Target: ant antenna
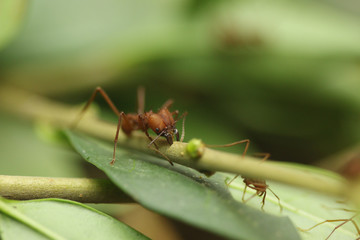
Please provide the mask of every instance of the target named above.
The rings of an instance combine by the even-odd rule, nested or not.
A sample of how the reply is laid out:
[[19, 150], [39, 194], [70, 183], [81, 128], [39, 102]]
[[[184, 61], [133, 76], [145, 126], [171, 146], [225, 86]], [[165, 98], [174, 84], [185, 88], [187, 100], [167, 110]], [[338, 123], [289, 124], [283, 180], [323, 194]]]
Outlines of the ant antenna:
[[185, 122], [186, 116], [185, 114], [182, 124], [182, 132], [180, 140], [180, 142], [183, 142], [185, 135]]
[[[151, 149], [155, 151], [164, 157], [172, 166], [174, 166], [173, 162], [164, 154], [157, 149], [155, 148], [153, 148]], [[162, 134], [166, 131], [164, 129], [161, 133], [160, 131], [160, 134], [155, 137], [148, 145], [149, 149], [151, 146], [161, 135]]]
[[181, 120], [183, 117], [184, 119], [183, 118], [182, 128], [182, 132], [180, 140], [180, 142], [183, 142], [185, 135], [185, 120], [188, 113], [189, 112], [184, 112], [180, 117], [175, 120], [174, 124]]
[[149, 148], [163, 133], [167, 130], [164, 130], [158, 134], [148, 145]]

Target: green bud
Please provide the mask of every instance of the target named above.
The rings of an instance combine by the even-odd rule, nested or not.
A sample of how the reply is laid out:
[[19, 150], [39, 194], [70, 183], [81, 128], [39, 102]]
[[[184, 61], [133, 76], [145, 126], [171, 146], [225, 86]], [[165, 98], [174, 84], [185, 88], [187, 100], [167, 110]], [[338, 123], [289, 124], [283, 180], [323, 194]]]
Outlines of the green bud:
[[203, 140], [199, 139], [193, 138], [195, 139], [191, 139], [188, 143], [186, 149], [188, 155], [193, 158], [200, 158], [203, 154], [205, 150], [205, 144], [201, 141]]

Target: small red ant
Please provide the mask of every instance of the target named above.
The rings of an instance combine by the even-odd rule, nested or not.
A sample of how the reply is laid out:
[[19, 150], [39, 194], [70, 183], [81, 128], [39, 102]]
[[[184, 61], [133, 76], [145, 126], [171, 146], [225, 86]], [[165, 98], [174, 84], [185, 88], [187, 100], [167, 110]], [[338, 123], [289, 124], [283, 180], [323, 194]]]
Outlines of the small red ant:
[[[187, 112], [183, 113], [179, 119], [178, 117], [179, 111], [170, 112], [169, 109], [173, 103], [172, 99], [167, 100], [158, 111], [156, 114], [151, 110], [147, 112], [144, 112], [145, 89], [143, 87], [139, 87], [137, 92], [138, 108], [138, 114], [130, 113], [126, 114], [122, 111], [120, 112], [103, 89], [101, 87], [97, 87], [86, 104], [83, 108], [78, 117], [74, 123], [74, 127], [77, 125], [90, 105], [94, 100], [97, 94], [99, 92], [118, 118], [118, 123], [114, 143], [113, 157], [110, 163], [112, 166], [115, 161], [116, 145], [117, 145], [120, 127], [127, 136], [131, 135], [132, 131], [137, 130], [143, 131], [150, 141], [148, 148], [153, 144], [156, 148], [155, 150], [168, 160], [171, 165], [173, 165], [172, 161], [158, 150], [158, 147], [156, 141], [160, 136], [165, 137], [169, 145], [173, 145], [173, 139], [175, 136], [177, 141], [183, 141], [184, 135], [184, 131], [182, 132], [181, 139], [179, 139], [179, 133], [176, 127], [176, 122], [187, 116]], [[154, 131], [157, 135], [154, 139], [149, 135], [148, 130], [149, 128]]]
[[[250, 178], [245, 176], [241, 176], [243, 179], [244, 184], [245, 182], [245, 187], [243, 193], [242, 202], [246, 202], [253, 198], [253, 197], [257, 195], [261, 197], [263, 197], [262, 200], [262, 204], [261, 209], [263, 210], [265, 203], [266, 196], [267, 192], [269, 189], [278, 200], [280, 209], [280, 212], [282, 212], [282, 207], [280, 202], [280, 198], [270, 189], [265, 180]], [[246, 154], [250, 144], [250, 140], [248, 139], [244, 139], [246, 140], [237, 141], [229, 144], [221, 145], [213, 145], [203, 144], [203, 146], [210, 147], [210, 148], [225, 147], [229, 147], [240, 144], [245, 143], [246, 143], [242, 156], [244, 158]], [[201, 150], [202, 146], [198, 142], [199, 140], [193, 140], [197, 142], [193, 142], [198, 145], [198, 151], [191, 150], [192, 156], [196, 158], [201, 156], [203, 150]], [[247, 187], [256, 190], [256, 193], [246, 200], [245, 199], [245, 195]], [[270, 157], [270, 153], [257, 153], [256, 156], [264, 156], [264, 157], [261, 161], [261, 162], [265, 161]], [[228, 186], [240, 175], [238, 173], [233, 179], [226, 183], [227, 187]], [[212, 172], [208, 173], [206, 170], [204, 173], [209, 176], [211, 176]]]
[[349, 212], [356, 212], [353, 216], [347, 219], [342, 219], [326, 220], [315, 225], [307, 229], [297, 228], [300, 230], [304, 232], [309, 231], [325, 223], [338, 222], [343, 222], [341, 223], [335, 227], [334, 228], [326, 238], [325, 240], [328, 240], [331, 236], [337, 229], [341, 227], [345, 224], [351, 221], [356, 230], [359, 237], [355, 239], [358, 240], [360, 240], [360, 229], [359, 227], [354, 220], [354, 218], [358, 216], [360, 213], [357, 211], [356, 211], [345, 209], [344, 210], [343, 208], [339, 210], [343, 210]]
[[[245, 185], [244, 191], [243, 192], [242, 201], [246, 203], [248, 201], [257, 195], [257, 196], [262, 197], [262, 204], [261, 209], [263, 210], [264, 209], [265, 201], [267, 193], [267, 190], [270, 190], [274, 196], [278, 199], [279, 206], [280, 208], [280, 212], [282, 212], [282, 206], [280, 202], [280, 198], [271, 190], [269, 186], [266, 182], [265, 180], [259, 179], [250, 178], [242, 175], [243, 181]], [[250, 197], [246, 200], [245, 199], [245, 195], [247, 187], [248, 187], [257, 191], [255, 193]], [[266, 161], [270, 156], [270, 154], [268, 153], [257, 153], [253, 155], [260, 156], [264, 156], [264, 157], [260, 162]], [[228, 187], [239, 175], [236, 175], [232, 180], [227, 183]]]
[[[245, 202], [246, 202], [253, 198], [256, 194], [257, 195], [260, 197], [262, 196], [262, 204], [261, 209], [263, 210], [265, 203], [266, 196], [267, 192], [265, 191], [270, 190], [273, 194], [278, 200], [279, 205], [280, 209], [280, 212], [282, 212], [282, 206], [280, 202], [280, 198], [272, 191], [266, 183], [265, 180], [257, 179], [250, 178], [242, 176], [245, 186], [242, 199], [244, 203]], [[256, 193], [246, 200], [243, 198], [245, 198], [246, 188], [248, 187], [257, 191], [256, 192]]]

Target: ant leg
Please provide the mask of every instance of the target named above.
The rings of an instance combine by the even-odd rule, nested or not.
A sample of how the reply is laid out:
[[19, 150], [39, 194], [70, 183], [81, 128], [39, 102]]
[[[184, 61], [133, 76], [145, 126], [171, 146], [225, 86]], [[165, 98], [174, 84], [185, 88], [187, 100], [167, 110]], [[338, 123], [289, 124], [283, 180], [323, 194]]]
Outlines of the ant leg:
[[306, 232], [304, 231], [309, 231], [320, 225], [325, 224], [323, 223], [340, 222], [344, 222], [336, 226], [328, 236], [326, 239], [327, 240], [335, 231], [337, 229], [344, 225], [346, 223], [350, 221], [352, 222], [358, 233], [360, 236], [360, 230], [358, 226], [354, 220], [352, 219], [358, 215], [358, 213], [348, 219], [340, 219], [330, 220], [326, 220], [315, 225], [307, 229], [297, 228], [300, 230]]
[[[357, 224], [353, 219], [355, 216], [356, 218], [357, 213], [356, 215], [349, 219], [353, 224], [354, 228], [355, 227], [358, 234], [360, 236], [360, 230], [358, 225]], [[359, 236], [359, 238], [356, 239], [360, 239], [360, 238]]]
[[262, 203], [261, 210], [264, 211], [264, 207], [265, 203], [266, 195], [267, 194], [265, 190], [263, 193], [265, 194], [263, 194]]
[[98, 93], [102, 94], [101, 95], [113, 111], [118, 117], [120, 114], [119, 110], [116, 107], [104, 90], [100, 87], [97, 87], [92, 94], [90, 98], [86, 104], [83, 108], [75, 121], [73, 122], [72, 127], [75, 128], [84, 115], [86, 111], [90, 105], [94, 100], [97, 94]]
[[237, 141], [229, 144], [219, 145], [210, 145], [206, 144], [207, 147], [214, 148], [229, 147], [240, 144], [245, 143], [246, 143], [246, 145], [243, 153], [242, 155], [244, 158], [246, 154], [249, 147], [250, 141], [249, 139], [244, 139], [246, 140]]
[[174, 119], [175, 121], [175, 123], [178, 119], [179, 111], [177, 110], [173, 111], [175, 112], [171, 112], [171, 115], [175, 115]]
[[[246, 157], [245, 156], [249, 147], [250, 141], [249, 139], [244, 139], [246, 140], [237, 141], [229, 144], [219, 145], [210, 145], [206, 144], [205, 146], [212, 148], [223, 147], [229, 147], [240, 144], [245, 143], [246, 143], [244, 151], [242, 155], [242, 157]], [[238, 173], [236, 176], [227, 183], [227, 187], [228, 186], [240, 175]]]
[[172, 99], [169, 99], [162, 105], [161, 109], [164, 108], [170, 108], [172, 106], [173, 102], [173, 100]]
[[245, 203], [246, 203], [257, 195], [255, 192], [254, 194], [247, 199], [242, 201]]
[[173, 166], [174, 166], [173, 162], [164, 154], [157, 149], [153, 149], [155, 148], [152, 149], [161, 155]]
[[[148, 145], [149, 148], [152, 149], [161, 155], [173, 166], [174, 166], [173, 162], [165, 155], [163, 153], [158, 150], [158, 147], [155, 142], [161, 135], [158, 135], [156, 138], [152, 139], [146, 130], [145, 133], [147, 136], [151, 141]], [[151, 145], [154, 144], [155, 148], [151, 148]]]
[[[245, 203], [252, 199], [252, 198], [256, 196], [259, 189], [248, 184], [244, 182], [245, 183], [245, 187], [243, 192], [242, 201]], [[257, 192], [252, 195], [252, 196], [245, 200], [245, 196], [247, 187], [248, 187], [257, 191]]]
[[[268, 153], [255, 153], [252, 155], [257, 156], [264, 156], [264, 157], [260, 162], [266, 161], [270, 156], [270, 154]], [[239, 175], [239, 174], [235, 176], [228, 184], [228, 187]], [[246, 146], [244, 151], [243, 156], [243, 158], [245, 154], [244, 153], [246, 153], [247, 149], [248, 146]]]
[[[349, 209], [343, 208], [332, 208], [333, 209], [340, 210], [348, 212], [359, 212], [356, 210]], [[330, 209], [332, 209], [330, 207], [326, 207]]]
[[271, 156], [270, 153], [254, 153], [253, 156], [259, 157], [263, 157], [264, 158], [260, 161], [262, 162], [266, 161]]
[[[356, 230], [358, 234], [359, 235], [360, 235], [360, 231], [359, 227], [353, 219], [360, 213], [356, 213], [355, 215], [348, 219], [337, 219], [340, 221], [344, 221], [344, 222], [338, 225], [333, 229], [329, 235], [325, 240], [329, 239], [330, 237], [336, 230], [337, 229], [344, 225], [345, 223], [350, 222], [352, 223]], [[337, 222], [337, 220], [329, 220], [327, 221]], [[359, 239], [360, 239], [360, 238], [356, 238]]]
[[280, 198], [268, 187], [267, 189], [271, 191], [274, 196], [278, 199], [278, 203], [280, 208], [280, 214], [282, 212], [283, 208], [280, 202]]
[[138, 111], [138, 114], [142, 114], [144, 113], [145, 101], [145, 88], [143, 86], [139, 86], [137, 92]]
[[[157, 150], [158, 148], [158, 147], [156, 143], [152, 141], [154, 140], [153, 139], [149, 134], [147, 130], [144, 131], [146, 135], [150, 141], [151, 144], [152, 142]], [[149, 143], [148, 148], [150, 145]]]
[[125, 115], [124, 112], [121, 112], [119, 116], [118, 121], [116, 133], [114, 141], [114, 145], [113, 156], [112, 161], [110, 163], [112, 166], [115, 162], [116, 158], [115, 153], [116, 155], [116, 148], [118, 140], [119, 133], [122, 123], [122, 119], [123, 119]]
[[246, 184], [243, 192], [242, 200], [245, 204], [245, 197], [247, 186]]

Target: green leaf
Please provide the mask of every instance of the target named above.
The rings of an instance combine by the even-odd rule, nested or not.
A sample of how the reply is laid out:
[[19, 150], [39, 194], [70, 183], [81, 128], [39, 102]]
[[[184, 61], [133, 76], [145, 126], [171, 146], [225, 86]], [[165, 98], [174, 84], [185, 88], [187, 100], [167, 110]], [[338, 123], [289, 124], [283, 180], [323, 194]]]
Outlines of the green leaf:
[[233, 199], [225, 185], [223, 176], [218, 174], [208, 178], [193, 169], [176, 164], [172, 166], [165, 160], [132, 151], [117, 149], [117, 160], [113, 166], [109, 164], [112, 157], [112, 148], [92, 139], [79, 136], [69, 131], [65, 131], [75, 149], [88, 161], [104, 171], [115, 184], [134, 199], [145, 207], [162, 214], [185, 222], [223, 236], [234, 239], [249, 239], [254, 240], [259, 239], [300, 239], [294, 227], [286, 217], [279, 217], [273, 216], [247, 206]]
[[[288, 216], [296, 226], [303, 229], [307, 229], [317, 224], [326, 220], [349, 219], [356, 213], [343, 210], [344, 209], [357, 209], [352, 206], [339, 202], [344, 199], [339, 199], [329, 196], [317, 193], [313, 191], [299, 188], [283, 184], [267, 181], [267, 183], [274, 192], [281, 200], [281, 204], [283, 207], [282, 215]], [[303, 240], [326, 239], [331, 232], [337, 226], [343, 222], [341, 221], [323, 224], [307, 232], [300, 232]], [[338, 228], [332, 235], [330, 239], [352, 240], [358, 237], [357, 232], [352, 223], [350, 222]], [[266, 198], [265, 211], [275, 214], [279, 214], [278, 200], [269, 190]], [[243, 195], [244, 185], [241, 179], [236, 179], [231, 185], [230, 190], [235, 199], [241, 200]], [[301, 168], [314, 173], [330, 176], [330, 174], [324, 170], [322, 171], [318, 170], [311, 166], [306, 169], [303, 164]], [[247, 202], [248, 205], [256, 207], [260, 206], [260, 200], [255, 198]], [[256, 192], [251, 189], [248, 189], [244, 199], [246, 199]], [[360, 226], [360, 218], [358, 217], [353, 220]], [[224, 175], [230, 178], [234, 176], [229, 173]], [[299, 165], [294, 165], [294, 167], [299, 168]], [[334, 178], [339, 177], [334, 175]]]
[[15, 239], [19, 240], [26, 239], [56, 239], [54, 240], [72, 239], [149, 239], [128, 226], [105, 214], [80, 203], [74, 202], [68, 200], [54, 199], [50, 199], [26, 201], [20, 201], [6, 200], [0, 198], [0, 239], [7, 240]]
[[29, 176], [67, 177], [84, 177], [84, 173], [80, 165], [75, 163], [79, 160], [77, 155], [69, 151], [65, 151], [54, 144], [50, 144], [39, 138], [39, 128], [37, 124], [34, 129], [34, 124], [28, 123], [4, 112], [0, 112], [0, 131], [1, 133], [0, 140], [3, 144], [0, 144], [0, 159], [5, 159], [0, 162], [0, 174], [6, 175]]
[[2, 48], [11, 39], [18, 29], [19, 26], [21, 22], [25, 12], [24, 10], [26, 6], [27, 1], [23, 0], [1, 0], [0, 3], [0, 48]]

